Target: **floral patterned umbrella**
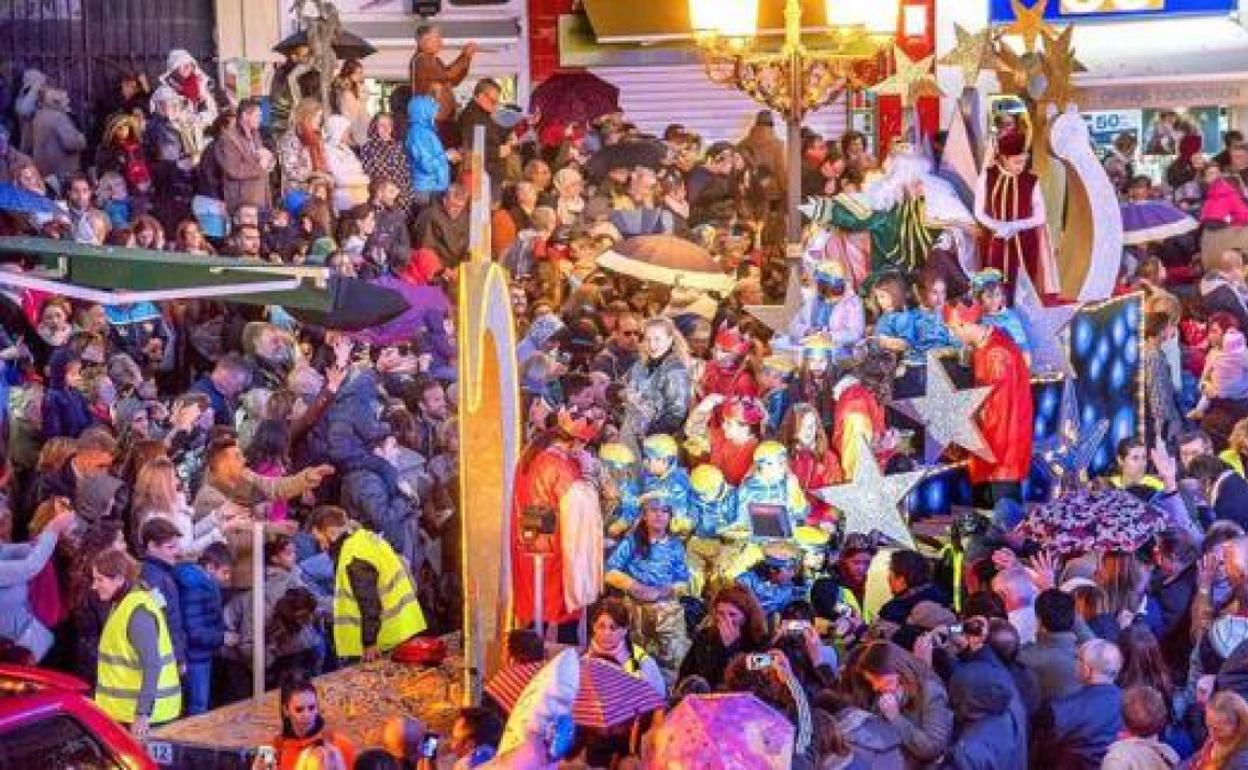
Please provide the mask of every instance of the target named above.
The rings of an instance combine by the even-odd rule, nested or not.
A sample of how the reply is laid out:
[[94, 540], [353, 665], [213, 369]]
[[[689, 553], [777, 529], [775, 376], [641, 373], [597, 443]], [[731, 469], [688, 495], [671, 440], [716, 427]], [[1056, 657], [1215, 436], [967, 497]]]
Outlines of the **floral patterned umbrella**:
[[749, 693], [687, 696], [667, 717], [657, 732], [652, 752], [644, 766], [646, 770], [786, 770], [790, 768], [795, 742], [795, 729], [787, 719]]
[[1064, 554], [1111, 550], [1134, 551], [1166, 527], [1164, 515], [1129, 493], [1121, 490], [1075, 490], [1033, 510], [1020, 526], [1020, 531], [1046, 548]]

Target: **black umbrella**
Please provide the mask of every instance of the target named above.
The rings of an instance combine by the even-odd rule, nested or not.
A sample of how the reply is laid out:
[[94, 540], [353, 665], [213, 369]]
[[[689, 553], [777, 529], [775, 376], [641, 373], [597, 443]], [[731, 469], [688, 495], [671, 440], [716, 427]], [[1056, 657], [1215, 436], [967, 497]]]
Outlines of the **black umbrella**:
[[594, 179], [602, 179], [614, 168], [625, 167], [630, 168], [641, 166], [657, 170], [662, 166], [669, 149], [663, 142], [655, 140], [635, 140], [605, 147], [588, 160], [587, 170]]
[[399, 292], [374, 284], [362, 279], [336, 276], [328, 280], [329, 309], [325, 310], [286, 308], [291, 315], [303, 323], [329, 329], [345, 331], [360, 331], [382, 325], [398, 317], [409, 309], [409, 304]]
[[[372, 44], [355, 34], [345, 30], [340, 30], [335, 38], [333, 45], [335, 53], [339, 59], [363, 59], [378, 51]], [[280, 54], [287, 55], [295, 49], [300, 47], [309, 45], [306, 31], [301, 30], [289, 36], [274, 46], [273, 50]]]

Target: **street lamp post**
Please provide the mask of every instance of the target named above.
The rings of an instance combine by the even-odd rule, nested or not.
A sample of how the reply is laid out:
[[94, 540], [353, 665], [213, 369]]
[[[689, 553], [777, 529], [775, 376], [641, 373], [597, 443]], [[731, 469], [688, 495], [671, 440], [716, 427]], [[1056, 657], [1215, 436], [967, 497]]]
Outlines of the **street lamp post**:
[[816, 47], [808, 47], [802, 40], [802, 0], [784, 0], [785, 39], [779, 52], [754, 51], [750, 44], [757, 34], [758, 0], [689, 0], [690, 15], [695, 37], [704, 56], [707, 75], [713, 82], [739, 90], [783, 116], [787, 127], [787, 254], [790, 264], [790, 287], [794, 286], [796, 261], [800, 260], [801, 222], [797, 207], [801, 204], [801, 127], [806, 116], [837, 101], [848, 91], [862, 89], [879, 79], [879, 55], [892, 46], [898, 23], [900, 0], [826, 0], [827, 30]]

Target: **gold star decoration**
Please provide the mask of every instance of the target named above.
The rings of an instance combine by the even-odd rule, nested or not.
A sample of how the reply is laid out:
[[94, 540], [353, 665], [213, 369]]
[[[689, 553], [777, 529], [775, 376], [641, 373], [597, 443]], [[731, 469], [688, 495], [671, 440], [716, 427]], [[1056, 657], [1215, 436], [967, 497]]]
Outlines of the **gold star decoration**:
[[844, 534], [859, 533], [869, 535], [874, 531], [887, 536], [908, 548], [914, 548], [915, 544], [907, 523], [898, 507], [905, 498], [926, 475], [927, 471], [916, 471], [898, 474], [884, 475], [864, 436], [860, 437], [861, 447], [855, 476], [852, 482], [815, 490], [814, 495], [841, 512], [844, 518]]
[[986, 398], [991, 394], [992, 387], [976, 387], [958, 391], [939, 357], [929, 352], [927, 360], [927, 376], [926, 391], [923, 396], [894, 402], [894, 407], [924, 425], [928, 450], [925, 454], [929, 462], [936, 461], [947, 446], [958, 445], [991, 463], [995, 456], [975, 421], [975, 416]]
[[1042, 66], [1047, 82], [1045, 99], [1063, 108], [1071, 99], [1074, 90], [1072, 80], [1074, 73], [1087, 70], [1076, 58], [1072, 43], [1074, 27], [1069, 25], [1059, 34], [1047, 38], [1045, 42], [1045, 50], [1042, 60]]
[[1044, 20], [1049, 0], [1037, 0], [1033, 6], [1028, 7], [1019, 0], [1011, 0], [1011, 6], [1015, 20], [1004, 29], [1005, 35], [1019, 35], [1023, 41], [1025, 52], [1030, 54], [1036, 52], [1037, 44], [1043, 37], [1052, 35], [1052, 27]]
[[957, 39], [957, 46], [936, 62], [940, 65], [954, 67], [963, 71], [963, 88], [975, 88], [981, 71], [990, 67], [992, 60], [992, 33], [989, 28], [974, 34], [955, 22], [955, 32]]
[[1035, 61], [1034, 57], [1024, 57], [1019, 55], [1001, 40], [994, 50], [995, 67], [998, 79], [1003, 91], [1011, 95], [1023, 97], [1027, 95], [1028, 82], [1032, 73], [1032, 67]]
[[934, 56], [929, 56], [917, 61], [911, 60], [901, 48], [894, 46], [896, 70], [892, 76], [874, 86], [871, 90], [880, 95], [897, 95], [901, 97], [903, 109], [910, 108], [921, 98], [927, 96], [941, 97], [943, 94], [931, 73]]

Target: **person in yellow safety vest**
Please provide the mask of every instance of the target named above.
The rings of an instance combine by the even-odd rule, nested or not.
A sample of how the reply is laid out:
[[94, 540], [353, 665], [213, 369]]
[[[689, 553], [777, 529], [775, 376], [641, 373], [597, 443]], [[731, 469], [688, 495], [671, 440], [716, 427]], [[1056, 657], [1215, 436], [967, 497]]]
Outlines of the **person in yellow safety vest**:
[[346, 511], [334, 506], [321, 506], [314, 511], [309, 520], [310, 527], [321, 548], [329, 554], [334, 564], [333, 637], [338, 657], [372, 661], [426, 629], [427, 625], [417, 599], [415, 587], [407, 567], [387, 541], [380, 534], [361, 528], [348, 534]]
[[869, 537], [858, 534], [849, 534], [845, 539], [836, 555], [836, 560], [829, 576], [816, 579], [811, 588], [811, 600], [817, 615], [833, 622], [840, 620], [845, 608], [852, 610], [854, 619], [861, 624], [869, 624], [872, 619], [864, 610], [864, 600], [867, 575], [876, 552], [875, 548]]
[[112, 549], [98, 555], [92, 565], [92, 589], [101, 601], [112, 607], [102, 632], [99, 648], [95, 702], [111, 719], [128, 726], [133, 736], [140, 741], [146, 737], [150, 726], [169, 722], [179, 717], [182, 709], [181, 685], [171, 637], [162, 602], [140, 582], [138, 565], [123, 551]]

